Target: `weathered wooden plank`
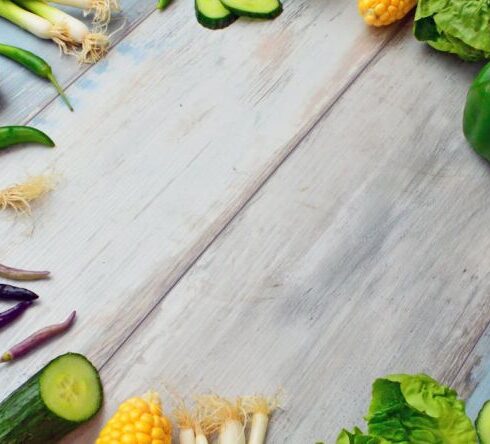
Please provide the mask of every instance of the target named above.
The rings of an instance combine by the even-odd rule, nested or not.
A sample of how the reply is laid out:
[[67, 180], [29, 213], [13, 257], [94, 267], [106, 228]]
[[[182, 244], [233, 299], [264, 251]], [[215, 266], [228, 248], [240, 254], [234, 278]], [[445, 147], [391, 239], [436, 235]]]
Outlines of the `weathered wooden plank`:
[[57, 191], [34, 209], [35, 220], [0, 215], [0, 260], [13, 265], [48, 268], [55, 274], [51, 281], [31, 285], [43, 296], [40, 304], [9, 330], [2, 333], [2, 343], [10, 344], [36, 328], [62, 318], [75, 307], [81, 316], [74, 332], [16, 365], [2, 367], [4, 377], [0, 397], [6, 394], [53, 355], [70, 349], [87, 353], [97, 365], [103, 364], [188, 268], [311, 127], [383, 46], [397, 28], [378, 32], [366, 30], [353, 6], [333, 1], [321, 2], [302, 1], [287, 2], [284, 15], [270, 23], [240, 21], [224, 32], [209, 32], [196, 24], [192, 7], [185, 3], [174, 4], [183, 12], [162, 16], [153, 14], [127, 37], [103, 63], [90, 70], [69, 89], [78, 111], [72, 115], [56, 100], [31, 122], [49, 133], [59, 144], [55, 151], [33, 148], [2, 154], [3, 171], [0, 187], [20, 179], [28, 172], [35, 173], [51, 169], [62, 175]]
[[[0, 59], [1, 74], [0, 79], [0, 125], [21, 124], [27, 122], [56, 97], [56, 93], [49, 84], [42, 80], [38, 79], [30, 73], [19, 68], [13, 63], [4, 59]], [[0, 18], [0, 36], [2, 43], [14, 45], [30, 50], [44, 58], [49, 62], [62, 85], [69, 85], [89, 68], [89, 65], [80, 65], [75, 58], [68, 56], [61, 56], [56, 45], [49, 41], [41, 40], [20, 29]], [[153, 1], [123, 0], [122, 5], [123, 11], [115, 17], [108, 31], [112, 35], [111, 41], [114, 45], [121, 40], [154, 10], [154, 5]], [[82, 14], [75, 9], [66, 8], [66, 10], [90, 24], [90, 20], [83, 19]], [[95, 69], [103, 69], [104, 61]]]
[[[467, 87], [477, 67], [428, 51], [412, 39], [408, 26], [402, 36], [390, 44], [228, 227], [102, 370], [108, 396], [106, 416], [126, 397], [150, 388], [179, 390], [184, 396], [211, 389], [230, 395], [264, 391], [271, 393], [281, 386], [286, 392], [285, 406], [272, 427], [269, 443], [312, 443], [321, 438], [332, 443], [340, 427], [360, 423], [367, 406], [371, 382], [375, 377], [392, 372], [426, 372], [446, 382], [452, 382], [487, 323], [488, 271], [488, 166], [469, 150], [460, 131], [461, 110]], [[87, 442], [96, 435], [96, 425], [86, 429], [75, 442]]]

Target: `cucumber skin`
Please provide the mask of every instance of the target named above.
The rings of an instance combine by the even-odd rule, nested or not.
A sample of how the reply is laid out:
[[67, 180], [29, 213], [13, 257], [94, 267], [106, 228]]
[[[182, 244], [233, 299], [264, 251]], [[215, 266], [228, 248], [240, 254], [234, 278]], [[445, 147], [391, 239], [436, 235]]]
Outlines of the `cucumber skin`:
[[490, 400], [489, 400], [484, 403], [479, 412], [475, 422], [476, 429], [480, 444], [490, 444], [488, 441], [484, 440], [480, 433], [480, 422], [483, 418], [486, 409], [490, 409]]
[[257, 13], [250, 11], [246, 11], [231, 7], [226, 3], [226, 0], [220, 0], [222, 4], [234, 14], [240, 17], [244, 17], [264, 19], [274, 19], [280, 15], [283, 11], [283, 6], [280, 0], [279, 1], [279, 6], [274, 10], [268, 13]]
[[236, 21], [238, 17], [233, 14], [229, 14], [228, 16], [217, 19], [210, 18], [200, 12], [197, 6], [197, 1], [195, 4], [195, 9], [197, 21], [204, 27], [212, 30], [216, 30], [225, 28], [229, 26]]
[[60, 356], [51, 361], [42, 369], [7, 397], [0, 405], [0, 444], [48, 444], [57, 442], [66, 435], [96, 415], [102, 405], [103, 397], [98, 408], [92, 416], [81, 422], [73, 422], [57, 416], [48, 409], [41, 397], [39, 381], [44, 369], [53, 362], [67, 355], [79, 356], [86, 360], [85, 356], [74, 353], [70, 353]]

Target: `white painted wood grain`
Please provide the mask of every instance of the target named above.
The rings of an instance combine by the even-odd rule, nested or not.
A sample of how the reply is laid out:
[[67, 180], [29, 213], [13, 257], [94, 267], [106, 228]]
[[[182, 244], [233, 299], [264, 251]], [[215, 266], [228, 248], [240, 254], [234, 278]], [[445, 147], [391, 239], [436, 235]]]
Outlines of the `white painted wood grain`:
[[71, 350], [86, 353], [98, 365], [104, 363], [249, 198], [301, 138], [388, 40], [395, 30], [367, 31], [352, 5], [334, 1], [320, 2], [306, 0], [287, 2], [284, 15], [272, 23], [239, 21], [224, 32], [211, 32], [198, 26], [191, 6], [181, 3], [174, 4], [181, 11], [165, 15], [153, 14], [112, 51], [106, 61], [91, 69], [68, 90], [78, 112], [70, 115], [59, 101], [54, 102], [32, 120], [32, 124], [48, 132], [59, 145], [55, 150], [32, 148], [2, 153], [1, 187], [23, 178], [26, 174], [52, 170], [62, 175], [57, 191], [34, 207], [34, 220], [0, 214], [0, 259], [11, 265], [47, 268], [53, 272], [53, 280], [29, 286], [41, 293], [41, 303], [1, 335], [5, 347], [41, 326], [64, 318], [75, 307], [81, 316], [72, 333], [17, 364], [1, 367], [3, 382], [0, 397], [8, 393], [55, 354]]
[[[425, 372], [452, 384], [488, 320], [490, 214], [488, 166], [467, 147], [461, 132], [461, 111], [465, 93], [476, 68], [425, 49], [412, 38], [408, 25], [403, 34], [389, 45], [207, 251], [102, 370], [108, 396], [105, 419], [124, 398], [151, 388], [190, 395], [211, 389], [230, 396], [258, 392], [272, 393], [281, 386], [285, 391], [284, 409], [273, 423], [268, 443], [313, 443], [320, 439], [331, 444], [342, 426], [351, 427], [362, 422], [374, 377], [393, 372]], [[96, 434], [97, 424], [92, 425], [71, 442], [88, 443]]]

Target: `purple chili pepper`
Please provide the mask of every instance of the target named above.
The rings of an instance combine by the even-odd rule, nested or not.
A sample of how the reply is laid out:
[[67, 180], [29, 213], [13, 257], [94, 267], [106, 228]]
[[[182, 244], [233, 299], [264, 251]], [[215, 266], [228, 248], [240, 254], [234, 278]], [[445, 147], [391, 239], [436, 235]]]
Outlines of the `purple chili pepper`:
[[33, 301], [22, 301], [13, 307], [5, 311], [0, 313], [0, 328], [5, 326], [12, 322], [22, 314], [29, 307], [33, 304]]
[[49, 271], [33, 271], [20, 269], [7, 266], [0, 264], [0, 277], [13, 280], [24, 281], [31, 281], [45, 279], [49, 277], [50, 273]]
[[70, 315], [64, 322], [46, 327], [36, 332], [21, 342], [12, 347], [2, 355], [0, 362], [7, 362], [22, 357], [48, 340], [68, 330], [74, 323], [76, 316], [76, 311], [73, 311]]
[[30, 301], [38, 299], [38, 295], [31, 291], [24, 288], [17, 287], [5, 284], [0, 284], [0, 299], [9, 300], [26, 301]]

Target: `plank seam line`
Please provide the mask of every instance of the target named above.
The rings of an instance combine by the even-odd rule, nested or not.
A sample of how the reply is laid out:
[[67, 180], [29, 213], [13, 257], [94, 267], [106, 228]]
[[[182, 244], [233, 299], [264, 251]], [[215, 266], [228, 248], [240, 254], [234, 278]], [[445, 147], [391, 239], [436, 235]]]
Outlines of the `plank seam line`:
[[450, 385], [453, 386], [460, 376], [470, 357], [473, 353], [486, 332], [490, 326], [490, 320], [488, 320], [481, 332], [477, 337], [474, 342], [474, 343], [461, 364], [455, 375], [450, 382]]
[[254, 189], [250, 192], [249, 196], [244, 198], [242, 202], [205, 245], [175, 278], [174, 282], [171, 282], [168, 288], [163, 294], [140, 320], [122, 341], [99, 367], [101, 371], [124, 346], [140, 327], [165, 300], [170, 293], [188, 273], [200, 259], [223, 233], [245, 209], [252, 200], [257, 196], [260, 191], [274, 176], [281, 167], [288, 159], [303, 143], [316, 127], [330, 112], [336, 105], [342, 97], [356, 82], [377, 59], [389, 44], [404, 28], [406, 22], [403, 22], [387, 37], [386, 41], [381, 44], [379, 48], [339, 91], [311, 120], [297, 136], [292, 138], [291, 142], [286, 143], [283, 157], [279, 156], [278, 161], [269, 168], [269, 171], [265, 171], [262, 180], [258, 180], [257, 184]]
[[[115, 45], [111, 45], [109, 49], [109, 53], [113, 51], [117, 47], [156, 12], [158, 12], [156, 8], [146, 14], [142, 16], [140, 20], [135, 21], [134, 25], [130, 27], [128, 32], [122, 37], [113, 44]], [[31, 116], [25, 119], [22, 124], [27, 125], [31, 122], [42, 113], [55, 101], [59, 99], [60, 95], [56, 94], [50, 99], [42, 105], [40, 109]], [[92, 69], [96, 67], [97, 63], [89, 65], [79, 73], [75, 75], [72, 79], [67, 81], [66, 85], [61, 85], [66, 93], [69, 88]]]

